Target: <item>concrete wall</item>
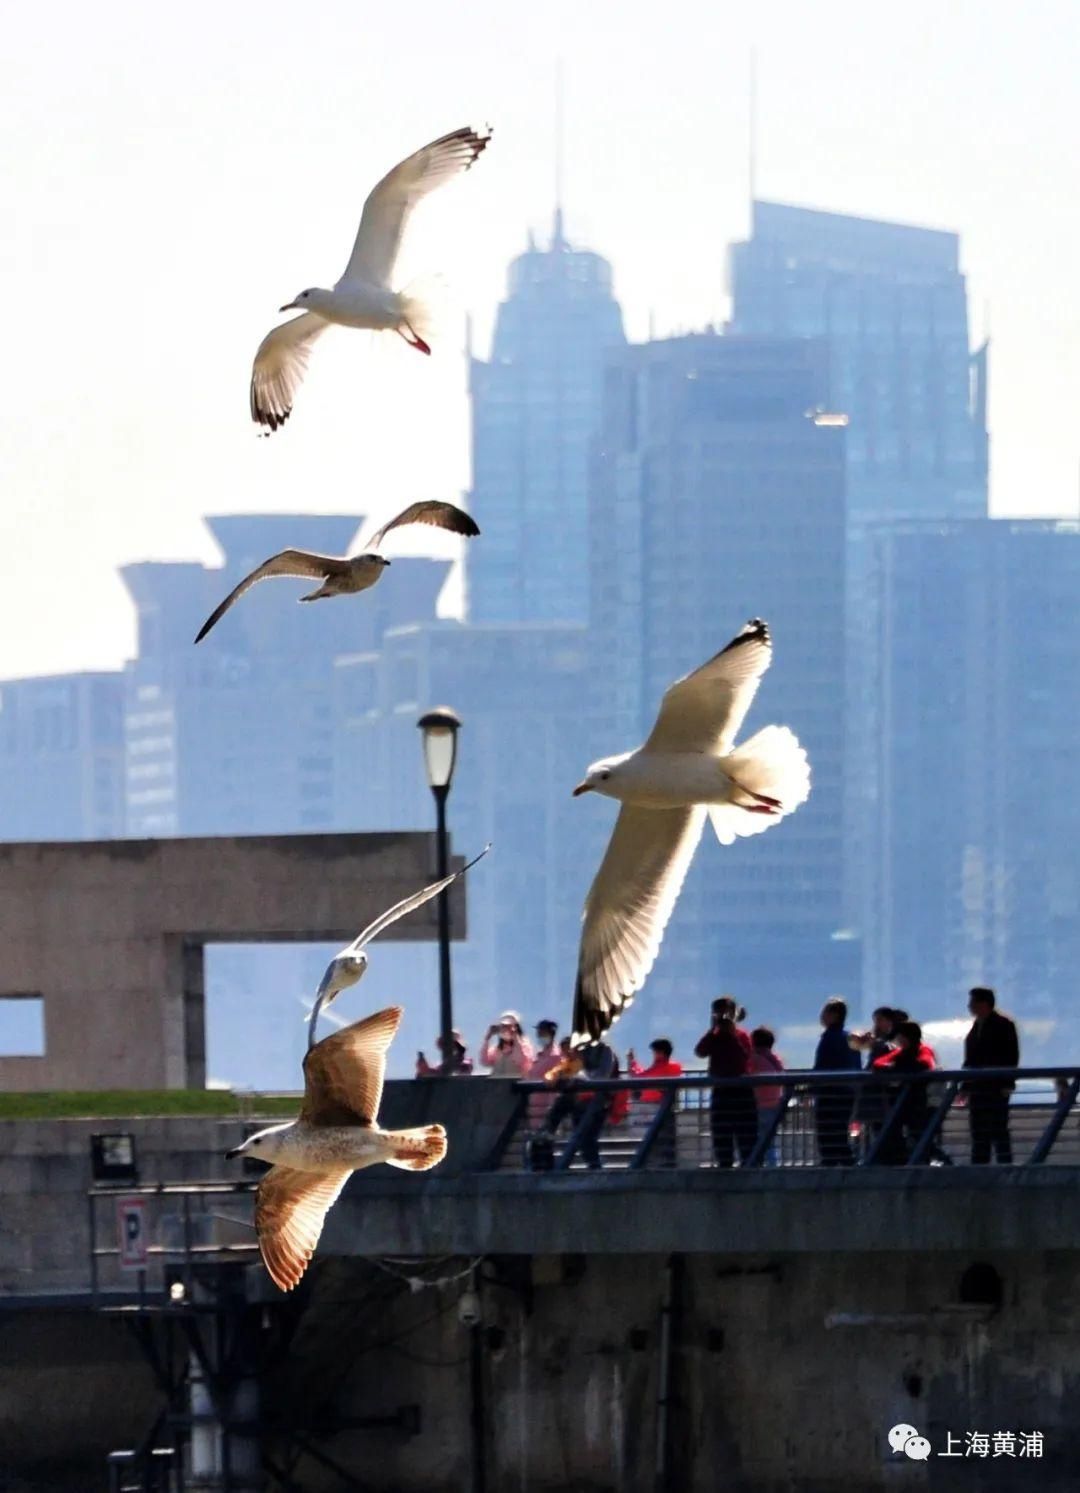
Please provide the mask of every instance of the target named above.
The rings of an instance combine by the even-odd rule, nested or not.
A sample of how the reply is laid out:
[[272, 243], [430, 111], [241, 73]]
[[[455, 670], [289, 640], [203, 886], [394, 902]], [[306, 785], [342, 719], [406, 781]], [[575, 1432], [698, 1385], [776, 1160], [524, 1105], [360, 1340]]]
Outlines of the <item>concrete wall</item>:
[[[780, 1250], [764, 1255], [685, 1257], [671, 1325], [670, 1489], [682, 1493], [876, 1493], [888, 1490], [1073, 1490], [1080, 1480], [1080, 1454], [1071, 1406], [1080, 1387], [1080, 1303], [1075, 1252], [977, 1255], [958, 1250], [925, 1257], [906, 1251], [885, 1262], [879, 1255], [794, 1255]], [[484, 1266], [481, 1329], [475, 1337], [457, 1318], [463, 1281], [411, 1293], [383, 1272], [353, 1261], [331, 1261], [316, 1274], [305, 1315], [294, 1339], [288, 1391], [328, 1417], [316, 1444], [369, 1489], [445, 1493], [471, 1487], [470, 1421], [480, 1397], [486, 1487], [541, 1492], [654, 1493], [665, 1256], [492, 1258]], [[940, 1458], [950, 1431], [963, 1447], [965, 1432], [1043, 1431], [1043, 1458]], [[962, 1303], [962, 1280], [973, 1259], [998, 1271], [1003, 1291], [997, 1310]], [[352, 1418], [388, 1415], [407, 1403], [420, 1408], [420, 1434], [346, 1428]], [[921, 1464], [892, 1453], [886, 1434], [895, 1423], [911, 1423], [932, 1442], [930, 1461]], [[341, 1482], [308, 1456], [294, 1474], [308, 1493], [335, 1493]], [[443, 1259], [412, 1267], [417, 1275], [451, 1275], [468, 1261]], [[329, 1393], [326, 1365], [335, 1366]]]
[[[90, 1149], [94, 1133], [117, 1131], [134, 1135], [141, 1184], [245, 1180], [240, 1164], [223, 1158], [259, 1120], [254, 1115], [245, 1120], [192, 1117], [0, 1121], [0, 1310], [5, 1298], [43, 1292], [71, 1294], [90, 1290], [88, 1192], [92, 1185]], [[448, 1129], [449, 1153], [441, 1168], [449, 1179], [479, 1164], [491, 1150], [513, 1103], [509, 1082], [478, 1080], [390, 1081], [385, 1088], [380, 1117], [388, 1128], [440, 1119]], [[161, 1219], [179, 1209], [177, 1201], [149, 1200], [152, 1243], [160, 1242]], [[112, 1243], [112, 1214], [107, 1197], [96, 1203], [98, 1222], [107, 1243]], [[219, 1212], [250, 1218], [251, 1197], [235, 1197], [220, 1205]], [[102, 1264], [102, 1285], [133, 1288], [134, 1283], [107, 1263]], [[364, 1248], [360, 1235], [348, 1247]], [[415, 1204], [419, 1195], [415, 1187], [408, 1195]], [[360, 1173], [349, 1186], [363, 1186]]]
[[0, 1493], [105, 1493], [107, 1453], [137, 1446], [163, 1405], [152, 1373], [129, 1326], [119, 1318], [44, 1306], [36, 1311], [5, 1314], [0, 1321]]
[[[46, 1055], [0, 1058], [0, 1088], [11, 1090], [200, 1087], [204, 1082], [202, 946], [211, 941], [346, 941], [383, 910], [430, 881], [434, 859], [431, 836], [420, 833], [356, 834], [0, 845], [0, 996], [37, 994], [44, 998]], [[436, 910], [432, 901], [398, 925], [394, 938], [436, 938]], [[459, 882], [452, 893], [452, 926], [455, 937], [464, 937], [464, 893]]]
[[[248, 1267], [249, 1297], [266, 1300], [289, 1348], [261, 1380], [265, 1415], [287, 1414], [314, 1447], [372, 1491], [442, 1493], [471, 1486], [474, 1412], [478, 1412], [487, 1489], [654, 1493], [662, 1314], [670, 1254], [678, 1256], [671, 1327], [670, 1493], [879, 1493], [910, 1489], [1013, 1493], [1030, 1486], [1062, 1493], [1080, 1485], [1080, 1451], [1070, 1410], [1080, 1389], [1080, 1190], [1074, 1168], [952, 1168], [892, 1172], [543, 1176], [450, 1174], [399, 1178], [383, 1167], [357, 1176], [330, 1216], [321, 1251], [298, 1293], [283, 1299], [256, 1263]], [[86, 1203], [90, 1134], [113, 1127], [135, 1133], [143, 1181], [237, 1177], [222, 1155], [244, 1129], [239, 1119], [7, 1122], [0, 1127], [0, 1472], [2, 1493], [88, 1493], [103, 1486], [106, 1452], [138, 1441], [161, 1403], [141, 1362], [113, 1319], [74, 1306], [88, 1286]], [[512, 1096], [499, 1080], [392, 1085], [384, 1113], [392, 1124], [444, 1116], [458, 1163], [487, 1152]], [[1042, 1431], [1046, 1455], [1039, 1460], [939, 1458], [947, 1433]], [[925, 1465], [892, 1455], [885, 1436], [900, 1421], [929, 1436], [935, 1453]], [[308, 1452], [293, 1474], [306, 1493], [337, 1493], [341, 1480]], [[242, 1240], [250, 1194], [214, 1198], [215, 1226]], [[478, 1264], [481, 1324], [474, 1333], [458, 1317], [471, 1263]], [[1000, 1296], [980, 1304], [962, 1284], [972, 1265], [998, 1273]], [[420, 1430], [358, 1425], [417, 1406]]]

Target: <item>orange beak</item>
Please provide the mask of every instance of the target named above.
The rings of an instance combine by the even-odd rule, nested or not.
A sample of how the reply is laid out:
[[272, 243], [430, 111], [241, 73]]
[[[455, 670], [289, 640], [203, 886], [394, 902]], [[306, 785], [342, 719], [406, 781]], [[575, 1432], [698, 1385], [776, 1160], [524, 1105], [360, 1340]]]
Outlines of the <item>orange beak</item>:
[[592, 785], [587, 781], [583, 781], [576, 786], [572, 791], [572, 796], [579, 796], [588, 792], [593, 791]]

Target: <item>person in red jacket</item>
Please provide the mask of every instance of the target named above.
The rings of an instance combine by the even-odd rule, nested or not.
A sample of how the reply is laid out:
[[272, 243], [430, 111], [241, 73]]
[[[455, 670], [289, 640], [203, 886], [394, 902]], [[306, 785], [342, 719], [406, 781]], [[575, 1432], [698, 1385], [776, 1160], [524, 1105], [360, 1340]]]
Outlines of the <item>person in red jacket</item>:
[[[745, 1164], [754, 1148], [757, 1136], [757, 1108], [751, 1085], [713, 1087], [711, 1103], [711, 1128], [716, 1167], [729, 1168], [734, 1165], [734, 1152], [737, 1147], [741, 1163]], [[750, 1035], [738, 1024], [747, 1014], [730, 996], [722, 996], [712, 1003], [712, 1025], [695, 1046], [695, 1055], [708, 1060], [708, 1074], [715, 1078], [738, 1077], [748, 1072], [751, 1050]]]
[[[896, 1099], [902, 1096], [902, 1108], [879, 1154], [879, 1160], [887, 1164], [905, 1164], [930, 1119], [926, 1083], [912, 1083], [905, 1088], [900, 1082], [887, 1087], [886, 1115]], [[894, 1075], [898, 1077], [915, 1072], [933, 1070], [936, 1066], [935, 1054], [922, 1039], [922, 1031], [918, 1023], [909, 1020], [899, 1024], [894, 1031], [895, 1046], [872, 1061], [871, 1070], [884, 1076]]]
[[[642, 1068], [632, 1049], [627, 1054], [628, 1070], [631, 1076], [647, 1078], [672, 1078], [681, 1076], [683, 1072], [682, 1065], [672, 1057], [673, 1045], [668, 1038], [653, 1039], [649, 1046], [654, 1060], [647, 1068]], [[655, 1139], [653, 1151], [658, 1166], [666, 1168], [674, 1167], [676, 1163], [676, 1127], [673, 1095], [673, 1105], [665, 1118]], [[648, 1089], [635, 1093], [648, 1105], [659, 1105], [663, 1097], [663, 1091], [656, 1089]], [[648, 1117], [650, 1123], [653, 1117], [650, 1113]]]
[[[649, 1067], [642, 1068], [631, 1048], [627, 1055], [629, 1076], [646, 1078], [675, 1077], [681, 1076], [683, 1072], [682, 1064], [672, 1059], [673, 1045], [667, 1038], [657, 1038], [649, 1044], [653, 1059]], [[657, 1089], [642, 1091], [640, 1097], [647, 1103], [659, 1103], [662, 1097], [662, 1091]]]

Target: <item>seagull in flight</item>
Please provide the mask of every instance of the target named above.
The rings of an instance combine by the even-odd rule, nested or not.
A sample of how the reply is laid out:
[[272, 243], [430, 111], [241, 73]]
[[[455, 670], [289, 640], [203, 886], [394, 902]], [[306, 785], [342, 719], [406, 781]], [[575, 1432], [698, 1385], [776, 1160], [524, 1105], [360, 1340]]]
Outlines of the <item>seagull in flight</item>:
[[306, 1094], [297, 1120], [262, 1130], [225, 1154], [228, 1159], [251, 1155], [272, 1165], [255, 1190], [255, 1224], [262, 1258], [272, 1279], [283, 1292], [293, 1289], [300, 1281], [315, 1250], [327, 1214], [353, 1171], [381, 1162], [403, 1169], [424, 1172], [440, 1162], [448, 1150], [444, 1126], [435, 1124], [399, 1131], [382, 1131], [377, 1122], [385, 1074], [386, 1053], [403, 1015], [402, 1008], [394, 1005], [326, 1037], [306, 1053], [303, 1065]]
[[405, 229], [413, 209], [432, 190], [469, 169], [488, 145], [492, 130], [463, 127], [436, 139], [398, 164], [375, 186], [366, 200], [352, 253], [340, 279], [332, 289], [307, 288], [279, 309], [300, 311], [304, 314], [274, 328], [262, 341], [255, 356], [250, 387], [251, 418], [269, 435], [288, 419], [314, 343], [329, 324], [379, 331], [394, 331], [419, 352], [430, 355], [431, 348], [425, 338], [433, 317], [430, 286], [418, 282], [398, 292], [391, 283]]
[[574, 1041], [595, 1040], [621, 1015], [648, 977], [708, 816], [722, 845], [765, 830], [803, 803], [810, 791], [810, 770], [805, 752], [789, 728], [770, 724], [735, 749], [734, 741], [771, 659], [771, 640], [766, 622], [754, 618], [712, 659], [668, 688], [650, 735], [639, 749], [593, 763], [573, 795], [594, 792], [620, 800], [621, 806], [607, 851], [585, 900], [573, 1016]]
[[342, 991], [357, 983], [366, 971], [368, 960], [365, 951], [367, 944], [391, 925], [444, 891], [488, 853], [490, 843], [475, 857], [460, 869], [396, 903], [367, 926], [356, 938], [337, 953], [329, 963], [318, 988], [314, 1004], [309, 1015], [309, 1051], [315, 1046], [315, 1032], [320, 1013], [328, 1007]]
[[270, 558], [246, 576], [211, 614], [194, 639], [198, 644], [238, 599], [260, 580], [281, 576], [320, 580], [320, 587], [298, 598], [304, 602], [360, 592], [374, 586], [391, 562], [379, 553], [379, 547], [386, 535], [395, 528], [412, 524], [424, 524], [468, 537], [476, 537], [481, 531], [470, 515], [451, 503], [438, 500], [420, 500], [411, 504], [374, 534], [361, 553], [351, 557], [328, 556], [296, 549], [287, 549]]

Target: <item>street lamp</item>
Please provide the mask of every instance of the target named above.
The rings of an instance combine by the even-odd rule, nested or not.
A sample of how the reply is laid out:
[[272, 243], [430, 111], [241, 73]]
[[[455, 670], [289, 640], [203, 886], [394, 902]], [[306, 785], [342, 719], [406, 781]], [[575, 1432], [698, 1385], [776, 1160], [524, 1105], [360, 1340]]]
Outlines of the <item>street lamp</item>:
[[[462, 722], [454, 711], [444, 706], [425, 713], [417, 723], [422, 735], [426, 774], [436, 803], [437, 825], [437, 880], [448, 876], [448, 839], [446, 825], [446, 801], [451, 785], [456, 761], [457, 734]], [[450, 1072], [449, 1064], [453, 1054], [449, 905], [447, 888], [437, 898], [439, 948], [441, 1053], [444, 1072]]]

